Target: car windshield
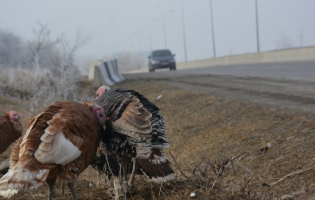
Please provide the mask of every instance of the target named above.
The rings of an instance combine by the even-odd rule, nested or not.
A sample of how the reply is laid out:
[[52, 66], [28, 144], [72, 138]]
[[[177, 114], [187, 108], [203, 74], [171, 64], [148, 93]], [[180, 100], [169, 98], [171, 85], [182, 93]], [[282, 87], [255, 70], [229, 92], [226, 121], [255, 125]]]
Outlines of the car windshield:
[[172, 56], [171, 52], [168, 50], [161, 50], [159, 51], [155, 51], [152, 53], [152, 57], [159, 57], [168, 56]]

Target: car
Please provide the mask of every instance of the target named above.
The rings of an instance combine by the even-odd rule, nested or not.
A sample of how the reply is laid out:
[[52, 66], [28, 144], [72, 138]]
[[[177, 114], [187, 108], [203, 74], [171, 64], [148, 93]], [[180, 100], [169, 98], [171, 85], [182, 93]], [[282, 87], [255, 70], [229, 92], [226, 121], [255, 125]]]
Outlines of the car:
[[157, 69], [169, 68], [171, 70], [176, 70], [176, 67], [175, 54], [172, 54], [170, 50], [166, 49], [161, 49], [163, 50], [157, 50], [151, 51], [149, 56], [147, 57], [149, 58], [148, 63], [148, 67], [150, 72], [154, 72]]

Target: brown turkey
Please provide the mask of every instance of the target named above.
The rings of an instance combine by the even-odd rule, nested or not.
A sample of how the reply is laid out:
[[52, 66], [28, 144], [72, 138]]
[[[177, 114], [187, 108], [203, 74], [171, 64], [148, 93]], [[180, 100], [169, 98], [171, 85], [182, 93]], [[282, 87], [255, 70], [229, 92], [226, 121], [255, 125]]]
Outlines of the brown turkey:
[[133, 171], [128, 186], [133, 188], [133, 181], [138, 165], [145, 175], [155, 182], [164, 182], [172, 179], [174, 174], [169, 161], [164, 153], [164, 149], [169, 147], [165, 133], [166, 129], [163, 118], [159, 112], [159, 108], [141, 94], [133, 90], [129, 90], [121, 88], [111, 88], [107, 86], [101, 86], [96, 93], [96, 104], [100, 105], [105, 111], [109, 120], [107, 121], [105, 133], [101, 135], [101, 140], [105, 145], [107, 150], [116, 156], [118, 161], [122, 166], [125, 182], [125, 188], [127, 181], [128, 158], [132, 158], [133, 162]]
[[101, 125], [105, 125], [107, 119], [104, 110], [98, 105], [89, 108], [82, 104], [71, 101], [64, 101], [53, 104], [33, 118], [29, 123], [25, 135], [18, 141], [11, 154], [11, 165], [9, 171], [0, 180], [0, 196], [9, 197], [15, 194], [20, 190], [25, 190], [37, 188], [46, 182], [50, 190], [50, 200], [57, 195], [54, 188], [56, 180], [67, 182], [73, 196], [73, 199], [77, 199], [74, 187], [74, 182], [83, 171], [87, 168], [94, 156], [97, 148], [100, 141]]
[[12, 143], [20, 137], [22, 136], [22, 125], [20, 121], [20, 115], [15, 111], [6, 112], [4, 116], [0, 116], [0, 154], [4, 152], [10, 145]]

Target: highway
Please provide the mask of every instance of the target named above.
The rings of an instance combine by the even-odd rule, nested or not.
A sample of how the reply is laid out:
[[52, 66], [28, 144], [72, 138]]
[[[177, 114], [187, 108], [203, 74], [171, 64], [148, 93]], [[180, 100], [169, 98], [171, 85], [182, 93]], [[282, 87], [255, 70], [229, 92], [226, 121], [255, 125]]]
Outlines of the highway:
[[261, 64], [212, 67], [205, 68], [173, 71], [163, 70], [152, 72], [133, 74], [123, 74], [129, 80], [138, 79], [136, 80], [155, 81], [160, 83], [187, 90], [197, 91], [210, 94], [216, 96], [220, 96], [239, 100], [249, 102], [286, 108], [315, 113], [315, 62], [306, 62], [302, 63]]

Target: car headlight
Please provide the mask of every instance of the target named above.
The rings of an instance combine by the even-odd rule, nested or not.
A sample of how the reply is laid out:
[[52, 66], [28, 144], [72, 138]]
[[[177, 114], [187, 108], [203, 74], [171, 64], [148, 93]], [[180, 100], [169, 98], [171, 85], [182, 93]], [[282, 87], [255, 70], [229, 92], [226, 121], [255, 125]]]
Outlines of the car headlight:
[[152, 64], [158, 64], [160, 62], [157, 60], [152, 60]]

